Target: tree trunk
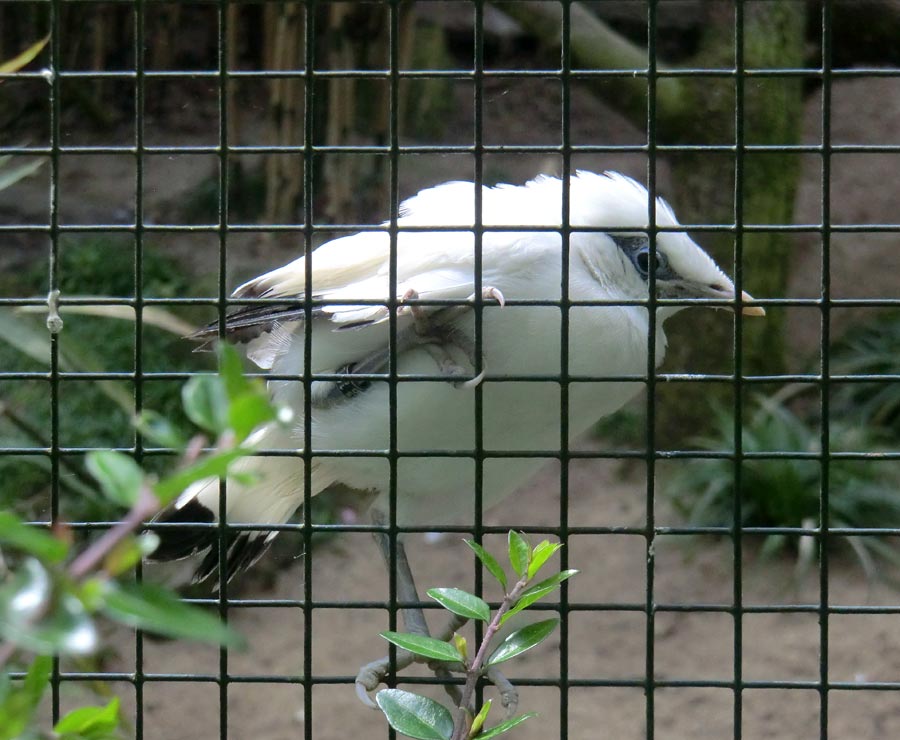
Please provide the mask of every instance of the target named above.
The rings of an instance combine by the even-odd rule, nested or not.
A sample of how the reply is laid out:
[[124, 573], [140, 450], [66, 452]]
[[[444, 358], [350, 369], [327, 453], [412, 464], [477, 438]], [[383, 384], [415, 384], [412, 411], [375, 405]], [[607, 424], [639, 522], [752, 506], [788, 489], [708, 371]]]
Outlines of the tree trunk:
[[[717, 154], [700, 151], [677, 154], [670, 158], [676, 190], [674, 198], [677, 212], [685, 223], [729, 224], [735, 221], [736, 158], [732, 152]], [[795, 153], [744, 152], [739, 185], [742, 196], [742, 224], [778, 225], [791, 223], [801, 160]], [[743, 145], [785, 145], [799, 142], [802, 113], [802, 82], [799, 77], [775, 78], [762, 77], [744, 79], [742, 102]], [[795, 68], [803, 65], [804, 19], [803, 5], [793, 3], [758, 3], [746, 6], [744, 25], [744, 68]], [[688, 99], [694, 101], [695, 112], [677, 117], [678, 125], [662, 131], [661, 143], [719, 144], [736, 142], [735, 125], [737, 99], [733, 81], [691, 78]], [[744, 287], [757, 297], [781, 297], [786, 296], [791, 235], [776, 233], [747, 233], [742, 236], [743, 253]], [[764, 321], [744, 321], [742, 372], [778, 374], [785, 370], [784, 311], [772, 309]], [[734, 55], [731, 13], [714, 13], [701, 50], [692, 65], [698, 68], [733, 67]], [[722, 317], [693, 311], [689, 312], [690, 333], [696, 336], [698, 321], [708, 348], [711, 340], [726, 346], [730, 343], [730, 331]], [[697, 239], [712, 250], [724, 265], [729, 265], [733, 250], [734, 238], [727, 234], [700, 234]], [[691, 342], [672, 340], [675, 362], [684, 365]]]

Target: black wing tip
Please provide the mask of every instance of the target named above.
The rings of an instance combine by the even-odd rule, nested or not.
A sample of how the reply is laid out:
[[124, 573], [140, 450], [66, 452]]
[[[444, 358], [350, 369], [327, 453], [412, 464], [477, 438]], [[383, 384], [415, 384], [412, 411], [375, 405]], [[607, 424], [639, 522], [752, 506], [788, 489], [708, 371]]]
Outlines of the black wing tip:
[[[292, 303], [285, 303], [271, 306], [265, 305], [261, 306], [255, 305], [244, 307], [230, 313], [226, 316], [224, 330], [226, 339], [237, 344], [247, 343], [264, 334], [272, 332], [277, 326], [286, 322], [304, 320], [307, 312], [304, 304]], [[202, 343], [195, 351], [210, 351], [219, 340], [220, 328], [219, 321], [209, 323], [188, 335], [184, 339]], [[321, 309], [315, 307], [312, 314], [317, 315], [321, 313]]]
[[152, 520], [151, 524], [176, 524], [181, 526], [165, 527], [154, 530], [160, 539], [160, 544], [149, 559], [153, 561], [167, 561], [183, 559], [205, 550], [214, 545], [217, 537], [217, 530], [208, 526], [189, 526], [193, 525], [208, 525], [215, 522], [215, 514], [196, 500], [190, 500], [180, 507], [169, 507]]
[[[164, 527], [155, 530], [160, 539], [160, 545], [148, 559], [154, 562], [181, 560], [199, 554], [203, 557], [192, 578], [192, 583], [200, 583], [214, 576], [219, 570], [219, 529], [207, 525], [215, 523], [216, 518], [213, 512], [196, 500], [190, 500], [181, 507], [168, 509], [153, 519], [152, 524], [176, 524], [180, 526]], [[227, 537], [225, 563], [226, 580], [230, 581], [238, 574], [251, 568], [265, 553], [277, 533], [257, 530], [249, 531], [228, 531], [223, 536]]]
[[[225, 561], [225, 580], [229, 582], [237, 575], [249, 569], [266, 553], [277, 532], [254, 531], [248, 532], [230, 533], [226, 548]], [[215, 545], [208, 550], [194, 574], [193, 583], [199, 583], [205, 581], [218, 574], [220, 565], [219, 548]]]

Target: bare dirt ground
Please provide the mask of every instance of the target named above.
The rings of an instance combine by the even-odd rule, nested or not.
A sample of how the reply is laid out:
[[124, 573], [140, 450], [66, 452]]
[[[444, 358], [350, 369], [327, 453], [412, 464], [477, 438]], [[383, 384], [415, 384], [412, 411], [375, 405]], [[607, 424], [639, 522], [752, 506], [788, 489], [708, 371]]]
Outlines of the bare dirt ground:
[[[646, 613], [647, 543], [642, 536], [573, 536], [568, 551], [570, 565], [583, 571], [568, 590], [571, 604], [602, 603], [603, 609], [570, 613], [567, 628], [569, 678], [633, 682], [645, 678], [648, 647]], [[732, 543], [713, 538], [685, 542], [662, 536], [656, 543], [654, 602], [663, 605], [706, 605], [707, 611], [687, 613], [663, 609], [656, 614], [652, 637], [655, 678], [714, 682], [734, 680], [735, 619], [725, 610], [734, 603], [734, 569]], [[744, 613], [740, 646], [744, 680], [784, 682], [768, 688], [747, 688], [743, 693], [742, 738], [818, 738], [821, 694], [812, 689], [787, 688], [791, 681], [818, 681], [823, 632], [815, 611]], [[239, 740], [277, 740], [303, 736], [304, 687], [297, 683], [253, 681], [254, 676], [282, 676], [296, 681], [303, 673], [303, 612], [297, 607], [258, 607], [231, 610], [231, 622], [249, 639], [249, 651], [227, 655], [227, 673], [248, 679], [227, 686], [227, 736]], [[900, 680], [900, 622], [895, 614], [830, 615], [827, 626], [829, 679], [854, 687], [829, 692], [829, 738], [871, 740], [900, 736], [900, 694], [862, 688], [863, 683]], [[388, 627], [386, 611], [348, 608], [315, 610], [311, 659], [314, 677], [331, 681], [312, 688], [312, 725], [316, 740], [388, 736], [383, 717], [360, 705], [347, 682], [359, 665], [385, 652], [377, 632]], [[173, 680], [143, 682], [143, 737], [154, 740], [213, 739], [220, 733], [220, 689], [216, 683]], [[621, 478], [610, 462], [585, 460], [571, 463], [568, 520], [579, 525], [642, 526], [646, 516], [646, 484], [638, 474]], [[835, 159], [832, 218], [839, 223], [896, 222], [900, 196], [895, 155], [846, 155]], [[312, 585], [314, 600], [380, 600], [387, 594], [386, 577], [369, 536], [344, 534], [330, 539], [312, 552]], [[647, 699], [641, 686], [570, 687], [565, 712], [568, 738], [624, 740], [644, 738]], [[656, 736], [668, 740], [733, 737], [734, 692], [714, 686], [661, 688], [654, 692]], [[834, 83], [834, 139], [836, 143], [897, 143], [898, 81], [871, 79]], [[898, 297], [898, 249], [893, 236], [863, 234], [833, 238], [832, 277], [836, 296]], [[743, 562], [744, 605], [819, 604], [819, 572], [796, 576], [791, 559], [760, 560], [755, 542], [747, 538]], [[134, 174], [124, 163], [83, 156], [62, 187], [77, 194], [84, 221], [115, 219], [116, 190]], [[410, 544], [420, 587], [472, 585], [472, 557], [454, 536], [431, 545], [414, 536]], [[559, 478], [552, 470], [489, 517], [489, 524], [554, 526], [559, 520]], [[190, 644], [143, 641], [144, 673], [218, 675], [223, 665], [218, 650]], [[829, 571], [831, 605], [898, 605], [899, 593], [870, 585], [852, 560], [836, 556]], [[515, 733], [518, 739], [559, 737], [561, 693], [556, 687], [522, 686], [520, 710], [541, 713]], [[576, 136], [585, 141], [636, 142], [640, 135], [601, 105], [581, 97]], [[207, 175], [191, 163], [174, 161], [147, 176], [149, 206], [179, 197]], [[236, 584], [231, 595], [259, 599], [301, 599], [303, 570], [297, 562], [279, 572], [272, 585], [261, 585], [251, 573]], [[558, 679], [560, 674], [560, 635], [509, 666], [511, 679]], [[816, 296], [820, 282], [818, 238], [799, 237], [792, 295]], [[819, 160], [806, 156], [796, 220], [809, 223], [820, 219]], [[447, 161], [436, 176], [433, 165], [404, 171], [404, 193], [436, 180], [469, 175], [469, 166]], [[818, 312], [792, 312], [792, 335], [800, 352], [813, 353], [818, 345]], [[234, 273], [256, 272], [279, 263], [284, 256], [252, 248], [233, 252]], [[487, 98], [514, 112], [530, 106], [534, 95], [523, 87], [491, 90]], [[518, 156], [503, 160], [503, 175], [518, 182], [553, 164]], [[542, 107], [536, 113], [548, 119], [518, 130], [518, 144], [558, 135], [558, 121]], [[644, 165], [640, 158], [594, 156], [578, 162], [578, 166], [618, 169], [640, 175]], [[112, 670], [135, 670], [135, 647], [131, 634], [115, 636], [118, 655], [107, 663]], [[807, 140], [818, 142], [818, 95], [808, 101]], [[27, 184], [41, 197], [20, 199], [20, 210], [45, 208], [46, 183]], [[675, 518], [657, 499], [657, 523], [675, 523]], [[125, 683], [120, 689], [130, 713], [135, 703], [133, 690]], [[76, 689], [64, 686], [63, 704], [78, 700]], [[17, 258], [7, 250], [5, 267], [14, 267]], [[503, 544], [495, 538], [487, 546], [499, 552]]]
[[[724, 610], [733, 603], [733, 551], [730, 543], [710, 537], [686, 544], [682, 538], [657, 538], [654, 602], [661, 606], [654, 623], [655, 676], [658, 680], [729, 681], [734, 677], [735, 620]], [[602, 604], [602, 610], [571, 612], [567, 624], [569, 679], [633, 682], [644, 680], [647, 654], [647, 616], [641, 609], [646, 597], [647, 542], [641, 535], [572, 536], [569, 546], [569, 564], [584, 571], [570, 583], [570, 605]], [[313, 681], [337, 681], [312, 688], [312, 728], [316, 740], [387, 736], [382, 717], [358, 702], [349, 682], [360, 664], [381, 656], [385, 644], [376, 634], [389, 626], [384, 609], [316, 609], [312, 626]], [[813, 682], [819, 679], [820, 626], [816, 612], [744, 614], [741, 644], [743, 678], [748, 681]], [[829, 617], [829, 680], [855, 683], [897, 680], [900, 669], [900, 626], [894, 613]], [[231, 623], [250, 640], [248, 652], [228, 655], [228, 674], [251, 681], [259, 676], [283, 676], [297, 681], [303, 672], [303, 613], [297, 607], [232, 609]], [[368, 534], [337, 535], [312, 553], [312, 592], [315, 601], [380, 601], [388, 591], [384, 570]], [[569, 518], [580, 526], [641, 526], [646, 517], [645, 485], [636, 479], [621, 480], [609, 460], [573, 463], [570, 477]], [[156, 740], [183, 740], [219, 737], [219, 689], [215, 683], [155, 682], [144, 683], [144, 738]], [[304, 688], [300, 684], [232, 682], [227, 693], [227, 736], [238, 739], [279, 740], [303, 735]], [[641, 687], [629, 686], [569, 688], [566, 738], [636, 740], [645, 737], [646, 698]], [[663, 738], [732, 738], [735, 694], [728, 688], [677, 688], [655, 690], [655, 730]], [[760, 688], [743, 691], [743, 738], [818, 738], [820, 695], [812, 689]], [[896, 737], [900, 731], [900, 697], [895, 692], [843, 690], [830, 692], [830, 737], [857, 740]], [[743, 597], [745, 606], [818, 605], [818, 572], [797, 576], [790, 560], [761, 561], [757, 542], [747, 538], [744, 560]], [[472, 586], [473, 568], [468, 550], [454, 535], [432, 544], [412, 536], [410, 552], [422, 588], [437, 585]], [[554, 526], [559, 516], [558, 472], [551, 470], [486, 521], [492, 525]], [[219, 675], [219, 653], [210, 647], [144, 640], [143, 666], [146, 673]], [[896, 605], [898, 593], [869, 585], [851, 558], [833, 557], [829, 584], [832, 605]], [[522, 740], [559, 736], [560, 692], [556, 687], [520, 686], [521, 709], [541, 713], [516, 731]], [[508, 666], [511, 680], [560, 679], [560, 634]], [[235, 586], [242, 599], [302, 599], [302, 569], [298, 563], [280, 572], [271, 588], [255, 586], [252, 573]], [[111, 670], [135, 670], [130, 636], [121, 635], [122, 657], [108, 664]], [[707, 611], [688, 613], [666, 610], [667, 606], [703, 605]], [[676, 521], [658, 500], [657, 514], [660, 525]], [[496, 552], [502, 551], [502, 538], [493, 537], [486, 544]]]

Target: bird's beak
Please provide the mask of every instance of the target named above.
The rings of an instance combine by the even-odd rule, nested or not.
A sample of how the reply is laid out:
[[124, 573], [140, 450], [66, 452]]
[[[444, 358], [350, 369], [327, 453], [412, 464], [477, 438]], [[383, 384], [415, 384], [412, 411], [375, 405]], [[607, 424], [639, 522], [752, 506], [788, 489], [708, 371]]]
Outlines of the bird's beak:
[[742, 308], [741, 313], [745, 316], [765, 316], [766, 314], [765, 310], [762, 306], [752, 305], [755, 300], [750, 294], [745, 291], [742, 291], [741, 298]]

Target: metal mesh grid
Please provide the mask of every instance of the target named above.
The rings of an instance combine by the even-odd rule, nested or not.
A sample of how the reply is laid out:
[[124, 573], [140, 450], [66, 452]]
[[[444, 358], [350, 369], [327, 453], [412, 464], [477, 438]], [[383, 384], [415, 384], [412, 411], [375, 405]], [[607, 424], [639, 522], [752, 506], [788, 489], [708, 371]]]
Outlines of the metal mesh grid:
[[[742, 369], [742, 323], [734, 322], [734, 373], [694, 375], [656, 371], [651, 350], [645, 374], [603, 380], [637, 380], [647, 384], [646, 449], [599, 453], [568, 449], [569, 384], [597, 380], [568, 373], [569, 309], [585, 303], [569, 300], [565, 271], [561, 300], [550, 304], [561, 308], [561, 374], [504, 378], [504, 382], [547, 380], [560, 384], [560, 449], [509, 453], [484, 450], [481, 426], [482, 388], [476, 388], [476, 528], [445, 528], [474, 535], [475, 541], [508, 528], [482, 524], [481, 478], [485, 459], [507, 457], [559, 458], [561, 494], [558, 527], [522, 527], [525, 532], [553, 533], [565, 544], [573, 535], [632, 535], [645, 537], [647, 565], [643, 602], [579, 603], [570, 601], [566, 587], [553, 607], [562, 617], [558, 677], [520, 680], [522, 685], [559, 687], [559, 737], [569, 736], [569, 689], [581, 687], [633, 687], [645, 690], [646, 737], [654, 737], [655, 699], [659, 689], [682, 687], [728, 689], [734, 693], [734, 738], [742, 735], [743, 694], [746, 689], [806, 689], [819, 693], [818, 735], [828, 737], [830, 690], [896, 691], [900, 681], [833, 681], [829, 675], [829, 620], [832, 615], [898, 613], [900, 606], [831, 605], [829, 598], [829, 538], [839, 535], [900, 535], [900, 530], [833, 528], [829, 526], [829, 466], [836, 459], [870, 460], [872, 452], [831, 452], [829, 386], [838, 382], [897, 382], [900, 377], [830, 374], [831, 314], [834, 308], [897, 307], [900, 299], [833, 299], [830, 284], [830, 241], [833, 233], [898, 233], [900, 225], [892, 223], [831, 224], [831, 157], [836, 154], [897, 154], [900, 145], [831, 144], [831, 83], [838, 78], [897, 76], [897, 70], [877, 68], [833, 69], [831, 3], [821, 6], [822, 67], [794, 69], [750, 69], [744, 63], [744, 2], [735, 3], [734, 67], [666, 70], [657, 68], [657, 1], [646, 2], [649, 63], [645, 70], [573, 70], [570, 44], [571, 2], [560, 1], [562, 40], [559, 68], [543, 70], [487, 70], [483, 58], [485, 2], [473, 1], [475, 53], [471, 69], [402, 69], [399, 54], [399, 2], [386, 1], [391, 41], [385, 70], [317, 70], [315, 2], [296, 2], [305, 20], [305, 61], [302, 69], [249, 71], [229, 69], [229, 0], [209, 0], [217, 11], [217, 69], [160, 71], [145, 69], [145, 13], [155, 0], [133, 0], [134, 67], [119, 71], [68, 70], [61, 62], [61, 0], [29, 3], [46, 6], [51, 34], [49, 73], [17, 72], [17, 79], [46, 79], [48, 85], [50, 145], [2, 143], [0, 154], [45, 156], [49, 162], [50, 203], [48, 223], [0, 223], [0, 233], [43, 234], [49, 238], [49, 290], [59, 286], [59, 243], [64, 233], [125, 233], [134, 239], [134, 295], [86, 299], [62, 295], [61, 304], [124, 305], [135, 309], [134, 371], [109, 373], [72, 372], [61, 369], [58, 336], [52, 336], [50, 372], [2, 372], [2, 380], [47, 383], [51, 415], [48, 448], [3, 448], [2, 455], [47, 455], [51, 466], [51, 523], [59, 520], [61, 460], [88, 450], [61, 444], [59, 405], [64, 382], [111, 379], [133, 383], [135, 410], [143, 408], [145, 380], [184, 380], [190, 373], [144, 371], [141, 320], [145, 307], [198, 305], [216, 308], [223, 327], [231, 289], [226, 277], [229, 237], [238, 233], [292, 232], [311, 245], [318, 233], [336, 229], [311, 217], [298, 224], [234, 224], [229, 217], [230, 160], [239, 155], [295, 154], [303, 156], [303, 205], [305, 214], [315, 214], [316, 157], [329, 154], [386, 156], [389, 161], [389, 233], [396, 248], [401, 194], [399, 168], [402, 157], [426, 154], [471, 155], [476, 183], [484, 182], [484, 157], [493, 153], [559, 155], [563, 172], [571, 171], [573, 154], [623, 152], [647, 155], [646, 184], [653, 200], [657, 191], [657, 156], [699, 150], [735, 157], [734, 224], [689, 224], [691, 232], [723, 232], [734, 236], [733, 268], [737, 290], [741, 291], [744, 235], [760, 232], [815, 233], [822, 239], [820, 298], [765, 297], [766, 307], [808, 307], [822, 311], [819, 372], [746, 376]], [[733, 459], [736, 488], [740, 487], [741, 461], [776, 457], [817, 461], [821, 466], [820, 525], [818, 529], [741, 527], [740, 497], [736, 497], [733, 527], [662, 526], [655, 521], [655, 467], [659, 459]], [[312, 558], [303, 559], [303, 599], [230, 599], [227, 581], [221, 578], [218, 598], [192, 600], [215, 605], [227, 620], [230, 610], [266, 607], [301, 609], [305, 618], [303, 675], [240, 675], [229, 671], [229, 651], [221, 649], [217, 673], [145, 673], [142, 634], [136, 634], [134, 673], [53, 672], [53, 714], [60, 714], [60, 686], [68, 681], [117, 680], [134, 685], [136, 737], [144, 737], [143, 690], [148, 682], [208, 682], [219, 686], [220, 738], [228, 736], [228, 686], [244, 683], [295, 683], [303, 685], [304, 737], [313, 737], [313, 686], [330, 683], [352, 685], [352, 676], [316, 676], [313, 671], [313, 614], [316, 610], [389, 608], [391, 630], [397, 627], [396, 582], [392, 573], [388, 601], [324, 601], [312, 599]], [[744, 222], [744, 155], [764, 152], [816, 155], [821, 158], [821, 223], [769, 225]], [[750, 453], [742, 448], [743, 394], [747, 388], [777, 381], [820, 385], [821, 452]], [[728, 535], [733, 541], [734, 602], [727, 604], [660, 603], [655, 594], [655, 541], [662, 535]], [[687, 381], [733, 385], [735, 449], [722, 451], [658, 450], [655, 443], [656, 388], [661, 382]], [[744, 536], [756, 534], [812, 535], [818, 540], [820, 592], [817, 604], [744, 604], [742, 587]], [[659, 144], [657, 140], [656, 89], [659, 80], [671, 76], [731, 79], [735, 87], [735, 143], [707, 146]], [[622, 528], [572, 525], [567, 504], [568, 461], [596, 457], [632, 458], [646, 467], [646, 523]], [[557, 80], [562, 94], [562, 126], [559, 146], [487, 144], [483, 140], [484, 81], [492, 76]], [[734, 619], [734, 668], [731, 680], [660, 679], [656, 675], [656, 615], [669, 612], [729, 613]], [[571, 142], [571, 84], [575, 80], [636, 75], [647, 80], [647, 145], [576, 145]], [[569, 614], [589, 611], [633, 612], [646, 615], [645, 677], [641, 679], [577, 679], [569, 676]], [[60, 216], [60, 159], [63, 155], [132, 155], [135, 165], [134, 223], [64, 223]], [[189, 225], [144, 222], [144, 165], [149, 156], [210, 154], [219, 160], [217, 219], [212, 223]], [[819, 621], [820, 662], [817, 680], [746, 680], [743, 675], [744, 616], [778, 612], [815, 614]], [[746, 143], [744, 91], [757, 78], [796, 78], [818, 81], [822, 86], [821, 144], [760, 145]], [[262, 81], [294, 77], [304, 83], [304, 145], [294, 146], [236, 145], [228, 128], [228, 87], [241, 80]], [[353, 78], [385, 80], [390, 89], [389, 140], [382, 145], [314, 144], [314, 112], [318, 101], [314, 80]], [[401, 80], [438, 78], [472, 81], [474, 140], [467, 145], [401, 145], [398, 94]], [[213, 234], [218, 241], [218, 295], [214, 298], [155, 298], [143, 296], [143, 248], [147, 235], [182, 232]], [[146, 85], [150, 80], [207, 79], [217, 87], [218, 131], [216, 144], [186, 146], [146, 145], [144, 131]], [[114, 146], [67, 146], [61, 137], [62, 84], [68, 80], [116, 80], [134, 84], [134, 143]], [[390, 534], [399, 532], [395, 516], [397, 460], [406, 455], [472, 457], [471, 451], [398, 452], [396, 407], [398, 382], [394, 347], [389, 376], [391, 390], [390, 449], [385, 452], [315, 450], [315, 455], [385, 456], [392, 470]], [[307, 553], [315, 531], [368, 532], [373, 526], [303, 524], [278, 527], [300, 533]], [[480, 189], [476, 189], [476, 294], [481, 294], [480, 242], [488, 228], [480, 223]], [[309, 426], [305, 427], [305, 509], [310, 509], [312, 439]], [[1, 306], [45, 306], [41, 298], [1, 297]], [[146, 449], [139, 435], [133, 445], [119, 448], [137, 456], [165, 454], [166, 450]], [[568, 263], [568, 188], [564, 185], [563, 266]], [[306, 334], [305, 384], [311, 383], [311, 334]], [[391, 296], [397, 293], [396, 250], [391, 250]], [[481, 310], [476, 311], [476, 358], [481, 356]], [[74, 529], [103, 529], [109, 522], [73, 522]], [[656, 297], [651, 273], [649, 311], [667, 303]], [[354, 231], [379, 228], [364, 224], [343, 224], [340, 228]], [[879, 460], [900, 460], [900, 452], [879, 452]], [[662, 232], [649, 208], [650, 235]], [[311, 417], [310, 392], [305, 393], [305, 418]], [[223, 484], [219, 518], [224, 519], [226, 490]], [[650, 322], [649, 346], [657, 341], [654, 322]], [[219, 538], [220, 558], [225, 561], [226, 541]], [[305, 308], [310, 316], [316, 302], [308, 297]], [[428, 527], [406, 527], [401, 531], [424, 532]], [[565, 548], [560, 567], [570, 567]], [[422, 679], [402, 678], [402, 683], [420, 683]], [[402, 383], [427, 379], [404, 376]], [[310, 269], [306, 294], [312, 294]]]

